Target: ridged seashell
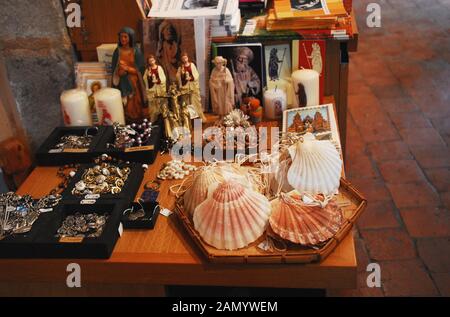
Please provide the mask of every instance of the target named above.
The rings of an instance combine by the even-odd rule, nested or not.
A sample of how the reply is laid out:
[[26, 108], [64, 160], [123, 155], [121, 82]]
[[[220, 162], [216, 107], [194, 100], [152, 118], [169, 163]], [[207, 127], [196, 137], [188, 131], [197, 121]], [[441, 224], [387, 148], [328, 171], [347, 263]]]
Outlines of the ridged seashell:
[[217, 169], [207, 169], [199, 171], [193, 175], [193, 182], [191, 186], [186, 191], [184, 195], [184, 207], [191, 217], [196, 207], [206, 199], [208, 195], [208, 189], [212, 184], [223, 181], [223, 177]]
[[313, 194], [323, 194], [328, 195], [336, 193], [339, 186], [342, 167], [342, 161], [338, 152], [332, 142], [328, 141], [319, 141], [315, 139], [313, 134], [307, 133], [304, 137], [303, 141], [300, 141], [294, 146], [289, 149], [293, 161], [287, 175], [288, 182], [292, 187], [301, 193], [305, 192]]
[[300, 196], [292, 196], [284, 195], [272, 202], [272, 213], [269, 220], [272, 230], [282, 238], [297, 244], [312, 246], [322, 243], [333, 237], [342, 225], [343, 219], [342, 212], [334, 200], [330, 201], [324, 209], [319, 206], [307, 206], [301, 203]]
[[193, 216], [194, 227], [199, 233], [204, 241], [218, 249], [234, 250], [245, 247], [259, 238], [264, 232], [266, 228], [271, 210], [270, 203], [266, 197], [250, 189], [235, 181], [225, 181], [219, 185], [208, 198], [195, 209]]

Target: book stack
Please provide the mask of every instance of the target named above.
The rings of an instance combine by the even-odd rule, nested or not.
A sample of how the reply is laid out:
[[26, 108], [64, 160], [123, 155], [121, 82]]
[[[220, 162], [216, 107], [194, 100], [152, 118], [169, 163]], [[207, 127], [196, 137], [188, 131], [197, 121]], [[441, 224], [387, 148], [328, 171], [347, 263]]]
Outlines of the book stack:
[[265, 9], [267, 5], [267, 0], [239, 0], [239, 8], [243, 10], [252, 11], [256, 11]]
[[149, 13], [149, 17], [154, 18], [205, 18], [211, 20], [211, 36], [214, 37], [234, 36], [240, 30], [241, 17], [239, 7], [239, 0], [152, 0], [152, 7]]
[[345, 8], [342, 0], [274, 0], [274, 8], [268, 12], [267, 21], [267, 30], [271, 31], [288, 30], [315, 29], [333, 29], [340, 20], [349, 16]]
[[239, 7], [239, 0], [227, 0], [225, 5], [227, 6], [227, 11], [228, 15], [224, 15], [223, 17], [217, 18], [211, 20], [211, 37], [221, 37], [232, 36], [238, 33], [240, 29], [241, 23], [241, 13]]

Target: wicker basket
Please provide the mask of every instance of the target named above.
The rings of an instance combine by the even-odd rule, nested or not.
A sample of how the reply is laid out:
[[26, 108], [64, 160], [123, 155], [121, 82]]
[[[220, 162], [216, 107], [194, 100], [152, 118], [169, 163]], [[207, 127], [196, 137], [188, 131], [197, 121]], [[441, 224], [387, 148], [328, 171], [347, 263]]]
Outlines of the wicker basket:
[[219, 250], [211, 246], [204, 242], [196, 230], [190, 218], [184, 211], [181, 199], [177, 201], [175, 210], [187, 232], [192, 238], [209, 261], [215, 263], [302, 263], [321, 262], [329, 255], [346, 236], [351, 230], [357, 219], [363, 211], [367, 203], [366, 200], [357, 189], [352, 186], [347, 180], [341, 179], [340, 193], [337, 197], [338, 203], [341, 206], [345, 220], [343, 225], [335, 236], [319, 247], [315, 248], [303, 247], [291, 243], [285, 242], [288, 248], [284, 251], [264, 251], [257, 246], [266, 239], [266, 234], [262, 237], [247, 247], [242, 249], [232, 251], [224, 250]]

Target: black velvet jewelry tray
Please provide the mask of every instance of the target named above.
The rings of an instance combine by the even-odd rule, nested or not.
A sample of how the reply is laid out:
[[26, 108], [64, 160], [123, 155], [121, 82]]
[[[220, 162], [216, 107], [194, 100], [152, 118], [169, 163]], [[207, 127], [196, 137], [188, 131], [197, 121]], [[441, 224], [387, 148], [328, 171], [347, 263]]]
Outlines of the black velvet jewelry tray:
[[[36, 163], [40, 166], [59, 166], [67, 164], [82, 163], [87, 163], [92, 162], [95, 157], [99, 155], [96, 149], [101, 141], [106, 130], [106, 127], [98, 126], [100, 127], [90, 127], [85, 126], [81, 127], [56, 127], [39, 148], [36, 153]], [[50, 152], [64, 135], [79, 135], [81, 136], [85, 134], [86, 129], [89, 129], [88, 133], [94, 136], [89, 148], [88, 149], [79, 151], [75, 150], [68, 150], [60, 152]]]
[[131, 171], [126, 181], [125, 182], [121, 192], [117, 194], [110, 193], [101, 195], [97, 198], [93, 198], [85, 196], [76, 196], [72, 194], [72, 190], [77, 182], [81, 180], [82, 177], [85, 170], [92, 167], [97, 164], [87, 164], [80, 166], [75, 176], [72, 178], [67, 187], [62, 194], [62, 203], [75, 203], [82, 204], [89, 200], [101, 201], [106, 200], [123, 200], [129, 204], [134, 200], [138, 190], [141, 184], [145, 171], [140, 163], [130, 163], [128, 166], [130, 167]]
[[[122, 230], [121, 225], [121, 217], [124, 209], [127, 205], [124, 201], [116, 200], [98, 202], [94, 205], [82, 205], [74, 203], [70, 203], [60, 204], [47, 221], [45, 227], [41, 227], [33, 243], [35, 251], [34, 255], [39, 258], [89, 258], [106, 259], [110, 257], [117, 241], [120, 236], [119, 230]], [[106, 213], [109, 215], [101, 235], [96, 238], [61, 238], [56, 236], [57, 231], [61, 226], [66, 217], [78, 213], [84, 214], [95, 213], [102, 215]]]
[[48, 223], [52, 216], [51, 215], [54, 211], [40, 214], [38, 218], [34, 223], [30, 231], [26, 233], [20, 234], [15, 234], [8, 236], [2, 240], [0, 240], [0, 258], [33, 258], [37, 257], [36, 249], [36, 245], [33, 243], [37, 237], [39, 232], [42, 228], [46, 227]]
[[158, 217], [160, 212], [160, 207], [158, 203], [154, 202], [142, 202], [138, 203], [134, 202], [129, 205], [128, 209], [134, 207], [134, 210], [137, 210], [143, 207], [145, 212], [145, 216], [139, 219], [135, 220], [131, 220], [128, 218], [128, 214], [122, 213], [122, 222], [125, 229], [154, 229]]
[[152, 128], [151, 135], [147, 143], [140, 147], [134, 147], [126, 149], [125, 151], [111, 147], [108, 147], [108, 144], [114, 144], [115, 136], [113, 127], [107, 127], [104, 134], [103, 133], [102, 140], [98, 144], [96, 151], [101, 154], [105, 153], [113, 157], [121, 159], [125, 161], [136, 162], [142, 163], [151, 164], [155, 161], [157, 154], [159, 150], [162, 137], [162, 125], [157, 122]]

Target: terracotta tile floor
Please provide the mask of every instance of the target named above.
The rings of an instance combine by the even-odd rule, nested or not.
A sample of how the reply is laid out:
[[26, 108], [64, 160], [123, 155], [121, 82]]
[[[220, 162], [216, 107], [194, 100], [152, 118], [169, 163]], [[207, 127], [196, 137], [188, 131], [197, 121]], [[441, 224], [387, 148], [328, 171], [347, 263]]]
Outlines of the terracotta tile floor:
[[[349, 179], [365, 193], [369, 201], [369, 205], [357, 226], [357, 252], [360, 265], [357, 290], [333, 292], [329, 295], [358, 296], [449, 296], [450, 280], [450, 88], [450, 32], [447, 15], [450, 8], [450, 0], [411, 0], [407, 1], [391, 0], [376, 1], [366, 0], [355, 0], [354, 5], [360, 31], [359, 51], [351, 55], [347, 149], [347, 172]], [[377, 262], [381, 265], [382, 289], [371, 289], [366, 286], [365, 269], [368, 262]], [[371, 2], [378, 2], [381, 6], [382, 28], [372, 30], [366, 26], [366, 5]]]

